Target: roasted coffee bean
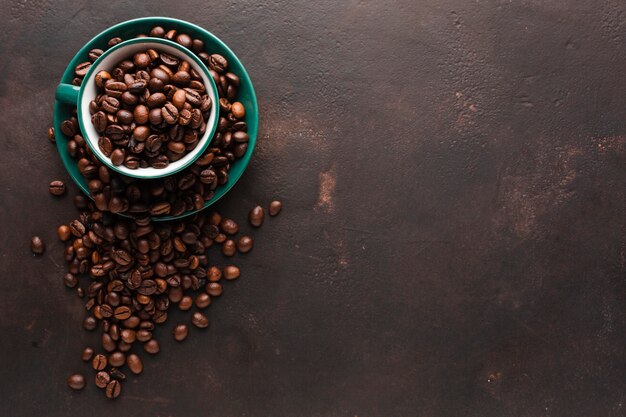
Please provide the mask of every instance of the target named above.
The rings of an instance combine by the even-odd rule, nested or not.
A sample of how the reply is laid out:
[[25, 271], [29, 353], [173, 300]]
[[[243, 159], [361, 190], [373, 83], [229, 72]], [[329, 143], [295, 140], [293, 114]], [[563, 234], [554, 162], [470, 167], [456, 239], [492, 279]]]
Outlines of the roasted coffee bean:
[[208, 63], [210, 68], [215, 71], [221, 74], [222, 73], [228, 68], [228, 63], [226, 59], [222, 56], [218, 54], [212, 54], [214, 55], [210, 55]]
[[100, 371], [105, 369], [108, 363], [108, 361], [105, 355], [101, 354], [98, 354], [93, 357], [92, 362], [92, 366], [94, 370], [99, 371]]
[[126, 356], [121, 352], [114, 352], [110, 355], [109, 360], [109, 365], [113, 367], [119, 367], [124, 365], [126, 361]]
[[143, 364], [139, 356], [135, 354], [129, 354], [126, 359], [126, 363], [128, 367], [133, 374], [141, 374], [143, 370]]
[[152, 28], [149, 34], [152, 37], [157, 37], [161, 38], [165, 35], [165, 31], [162, 27], [158, 26], [156, 26]]
[[49, 127], [47, 131], [47, 136], [50, 142], [54, 143], [56, 142], [55, 133], [54, 127]]
[[83, 350], [81, 357], [82, 360], [86, 362], [91, 360], [93, 356], [94, 352], [93, 348], [87, 347]]
[[100, 49], [93, 49], [89, 51], [88, 56], [89, 60], [93, 62], [97, 60], [103, 53], [104, 51]]
[[95, 318], [91, 316], [87, 316], [83, 321], [83, 328], [86, 330], [90, 331], [96, 329], [98, 324], [97, 320]]
[[107, 384], [105, 389], [106, 397], [110, 399], [114, 399], [118, 397], [120, 395], [121, 391], [121, 384], [116, 380], [112, 380]]
[[187, 325], [183, 324], [179, 324], [174, 328], [173, 333], [175, 340], [180, 342], [186, 339], [188, 335], [188, 329]]
[[148, 341], [143, 345], [145, 351], [150, 354], [156, 354], [159, 352], [160, 348], [158, 341], [156, 339], [152, 339]]
[[57, 230], [57, 234], [60, 240], [64, 242], [69, 240], [71, 237], [71, 232], [70, 228], [66, 225], [60, 225]]
[[282, 208], [282, 204], [280, 201], [274, 200], [276, 201], [272, 201], [269, 206], [269, 215], [271, 216], [275, 216], [279, 214]]
[[237, 223], [230, 219], [224, 218], [220, 223], [220, 229], [225, 233], [229, 235], [234, 235], [239, 231]]
[[222, 249], [222, 253], [226, 256], [230, 257], [234, 256], [237, 250], [237, 247], [234, 241], [230, 239], [227, 239], [223, 244]]
[[253, 247], [253, 239], [249, 236], [242, 236], [238, 239], [237, 244], [237, 250], [242, 253], [248, 253]]
[[104, 371], [101, 371], [96, 374], [95, 379], [95, 385], [99, 388], [106, 388], [106, 387], [110, 381], [110, 377], [109, 373]]
[[85, 380], [83, 375], [78, 373], [77, 374], [73, 374], [68, 377], [67, 382], [68, 385], [71, 389], [76, 390], [82, 390], [85, 386]]
[[52, 195], [59, 196], [64, 194], [66, 189], [65, 185], [62, 181], [58, 180], [56, 180], [49, 183], [49, 190]]
[[177, 109], [173, 104], [169, 103], [167, 103], [161, 110], [163, 119], [165, 122], [171, 125], [177, 123], [179, 114]]
[[112, 352], [116, 349], [116, 344], [113, 340], [108, 333], [103, 333], [101, 337], [101, 344], [104, 350], [108, 352]]
[[79, 77], [81, 78], [85, 76], [91, 67], [92, 62], [85, 62], [78, 64], [75, 68], [75, 74]]
[[98, 133], [102, 133], [105, 132], [108, 122], [108, 121], [107, 117], [105, 113], [101, 111], [98, 111], [98, 112], [92, 115], [91, 120], [94, 127]]
[[70, 288], [74, 288], [78, 285], [78, 281], [77, 277], [73, 274], [68, 272], [64, 276], [64, 283], [66, 287]]
[[191, 319], [193, 325], [199, 328], [205, 328], [209, 326], [209, 321], [207, 317], [202, 313], [198, 312], [194, 312]]
[[110, 48], [111, 47], [120, 43], [123, 41], [122, 38], [118, 37], [114, 37], [109, 40], [107, 44]]
[[114, 317], [118, 320], [124, 320], [130, 317], [131, 313], [131, 311], [129, 307], [125, 306], [118, 306], [114, 311]]
[[[224, 278], [228, 280], [232, 280], [237, 279], [240, 275], [240, 270], [237, 266], [231, 265], [227, 265], [229, 266], [225, 266], [223, 270], [223, 274]], [[209, 294], [211, 294], [210, 291]]]
[[111, 153], [110, 160], [111, 158], [111, 163], [116, 166], [120, 166], [124, 161], [125, 157], [125, 153], [123, 149], [117, 148]]
[[[221, 295], [223, 291], [222, 285], [216, 282], [210, 282], [206, 284], [205, 290], [210, 296], [217, 297]], [[225, 277], [226, 279], [226, 274]]]
[[33, 236], [31, 239], [31, 250], [33, 254], [40, 255], [44, 253], [45, 249], [45, 245], [42, 239], [38, 236]]
[[183, 87], [187, 86], [189, 83], [191, 78], [188, 72], [184, 71], [177, 71], [171, 79], [171, 82], [178, 86]]
[[211, 299], [209, 295], [205, 293], [200, 293], [196, 298], [195, 303], [196, 307], [200, 309], [203, 309], [209, 306], [211, 302]]
[[234, 102], [231, 107], [231, 111], [234, 116], [239, 119], [243, 119], [245, 116], [245, 109], [242, 103], [238, 102]]
[[254, 208], [250, 210], [248, 217], [250, 224], [255, 227], [259, 227], [263, 224], [264, 218], [264, 209], [260, 206], [255, 206]]
[[185, 296], [180, 300], [179, 305], [179, 309], [183, 311], [186, 311], [190, 309], [193, 305], [193, 301], [192, 297], [188, 296]]

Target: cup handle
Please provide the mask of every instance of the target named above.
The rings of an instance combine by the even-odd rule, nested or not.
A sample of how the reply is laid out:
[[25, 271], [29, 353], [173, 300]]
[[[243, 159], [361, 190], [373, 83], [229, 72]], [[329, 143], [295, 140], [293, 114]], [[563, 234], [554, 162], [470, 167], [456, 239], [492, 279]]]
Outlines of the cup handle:
[[69, 84], [62, 84], [64, 83], [58, 85], [55, 94], [55, 98], [59, 101], [68, 104], [78, 105], [78, 100], [80, 88], [81, 87]]

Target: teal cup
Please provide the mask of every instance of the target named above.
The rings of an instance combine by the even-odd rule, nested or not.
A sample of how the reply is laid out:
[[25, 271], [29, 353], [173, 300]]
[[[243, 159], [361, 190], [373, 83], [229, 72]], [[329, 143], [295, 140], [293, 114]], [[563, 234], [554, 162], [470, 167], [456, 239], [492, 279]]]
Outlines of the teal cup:
[[[55, 95], [54, 122], [57, 149], [62, 161], [71, 177], [85, 194], [90, 195], [85, 178], [79, 173], [77, 161], [69, 153], [67, 145], [72, 138], [65, 137], [61, 132], [61, 123], [72, 115], [72, 111], [76, 107], [81, 133], [90, 149], [102, 163], [120, 174], [145, 180], [174, 175], [192, 164], [210, 144], [216, 129], [219, 116], [219, 109], [217, 88], [205, 65], [195, 54], [178, 44], [161, 38], [135, 38], [141, 34], [148, 34], [153, 26], [162, 26], [168, 30], [173, 29], [204, 42], [205, 50], [209, 55], [216, 53], [225, 57], [229, 63], [229, 71], [237, 75], [240, 80], [237, 100], [243, 104], [246, 110], [245, 120], [249, 137], [248, 148], [243, 156], [232, 163], [227, 182], [216, 189], [213, 197], [205, 203], [201, 210], [213, 204], [226, 194], [241, 177], [251, 158], [256, 142], [258, 131], [258, 107], [253, 85], [245, 69], [235, 54], [218, 38], [201, 27], [181, 20], [163, 17], [149, 17], [126, 21], [111, 27], [99, 34], [86, 44], [73, 58], [64, 73]], [[95, 84], [93, 79], [100, 68], [110, 71], [114, 64], [140, 50], [151, 47], [168, 52], [179, 57], [185, 57], [202, 77], [207, 90], [213, 101], [212, 113], [207, 123], [205, 134], [195, 149], [184, 158], [171, 164], [169, 168], [161, 169], [147, 168], [132, 170], [122, 166], [114, 166], [111, 162], [100, 150], [97, 143], [99, 137], [91, 123], [88, 107], [89, 102], [95, 95]], [[98, 48], [106, 51], [92, 65], [79, 87], [72, 85], [75, 67], [79, 64], [88, 61], [88, 51]], [[192, 210], [177, 216], [166, 215], [152, 217], [156, 221], [169, 221], [190, 215], [200, 210]], [[113, 36], [128, 40], [108, 49], [107, 43]]]
[[[61, 83], [57, 88], [55, 96], [57, 100], [64, 103], [76, 105], [78, 122], [85, 141], [97, 158], [111, 169], [123, 175], [144, 179], [152, 179], [170, 176], [186, 168], [196, 160], [206, 149], [211, 141], [217, 127], [219, 104], [219, 96], [213, 78], [206, 67], [198, 57], [190, 51], [177, 43], [165, 39], [144, 37], [132, 39], [118, 44], [104, 52], [91, 66], [84, 78], [80, 87], [69, 84]], [[196, 147], [179, 160], [170, 163], [167, 167], [159, 169], [150, 167], [131, 169], [123, 165], [116, 166], [111, 161], [100, 149], [98, 142], [100, 136], [91, 122], [91, 114], [89, 110], [89, 105], [96, 97], [98, 93], [94, 79], [96, 74], [103, 70], [110, 72], [121, 61], [147, 49], [154, 49], [160, 52], [164, 52], [190, 63], [191, 67], [200, 75], [206, 88], [206, 92], [213, 104], [206, 121], [207, 127], [204, 134], [200, 137]]]

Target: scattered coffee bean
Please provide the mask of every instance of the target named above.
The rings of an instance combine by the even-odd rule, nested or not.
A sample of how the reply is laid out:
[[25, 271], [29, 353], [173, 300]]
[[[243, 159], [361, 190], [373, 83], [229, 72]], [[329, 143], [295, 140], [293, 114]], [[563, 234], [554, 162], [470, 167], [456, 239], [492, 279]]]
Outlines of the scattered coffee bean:
[[223, 272], [224, 278], [228, 280], [232, 280], [237, 279], [240, 275], [240, 270], [237, 266], [231, 265], [227, 265], [229, 266], [224, 267]]
[[126, 362], [128, 367], [133, 374], [140, 374], [143, 370], [143, 364], [139, 356], [135, 354], [131, 354], [127, 356]]
[[194, 312], [196, 313], [193, 313], [192, 318], [191, 320], [193, 325], [199, 328], [205, 328], [209, 326], [209, 321], [207, 317], [202, 313], [198, 312]]
[[111, 378], [109, 373], [104, 371], [100, 371], [96, 374], [95, 379], [95, 385], [99, 388], [106, 388], [106, 387], [109, 383]]
[[120, 395], [121, 391], [121, 384], [116, 380], [112, 380], [114, 381], [111, 381], [107, 384], [105, 389], [106, 397], [110, 399], [114, 399], [118, 397]]
[[33, 236], [31, 240], [31, 250], [33, 254], [40, 255], [44, 253], [45, 249], [45, 245], [42, 239], [38, 236]]
[[223, 243], [222, 248], [222, 253], [226, 256], [230, 257], [235, 255], [237, 249], [236, 245], [234, 241], [230, 239], [228, 239]]
[[263, 223], [265, 214], [264, 211], [263, 207], [259, 206], [255, 206], [254, 208], [250, 210], [248, 218], [251, 225], [255, 227], [260, 227]]
[[188, 334], [188, 329], [187, 325], [183, 324], [179, 324], [174, 328], [173, 332], [175, 340], [179, 341], [179, 342], [184, 340], [187, 338]]
[[201, 293], [197, 295], [195, 302], [196, 307], [200, 309], [203, 309], [207, 307], [211, 304], [211, 300], [210, 296], [206, 293]]
[[152, 354], [156, 354], [158, 353], [160, 349], [158, 341], [156, 339], [152, 339], [143, 344], [144, 349], [147, 353]]
[[55, 133], [54, 127], [49, 127], [47, 133], [48, 138], [50, 142], [54, 143], [56, 142]]
[[106, 367], [108, 362], [106, 356], [102, 354], [98, 354], [93, 357], [92, 362], [92, 366], [94, 370], [99, 371], [104, 370]]
[[64, 194], [66, 190], [65, 184], [62, 181], [56, 180], [49, 183], [49, 190], [52, 195], [56, 196], [60, 196]]
[[67, 383], [70, 388], [74, 390], [82, 390], [85, 386], [85, 380], [83, 375], [78, 373], [69, 376], [67, 380]]
[[282, 208], [282, 203], [279, 201], [275, 201], [277, 200], [273, 201], [272, 201], [269, 206], [269, 215], [271, 216], [275, 216], [279, 214]]
[[81, 359], [86, 362], [91, 360], [93, 356], [94, 352], [93, 348], [87, 347], [83, 350]]
[[242, 253], [248, 253], [253, 247], [253, 239], [249, 236], [242, 236], [238, 239], [237, 244], [237, 250]]

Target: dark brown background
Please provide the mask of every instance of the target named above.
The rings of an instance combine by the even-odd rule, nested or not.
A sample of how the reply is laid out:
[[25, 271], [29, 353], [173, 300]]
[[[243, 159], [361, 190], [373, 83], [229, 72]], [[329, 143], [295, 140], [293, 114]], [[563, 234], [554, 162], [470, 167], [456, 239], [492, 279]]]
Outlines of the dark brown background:
[[[556, 416], [626, 416], [625, 214], [626, 110], [626, 5], [620, 0], [430, 1], [307, 1], [191, 2], [77, 1], [0, 1], [0, 193], [0, 331], [1, 416], [10, 416]], [[61, 244], [54, 239], [56, 226], [74, 217], [70, 195], [57, 200], [46, 192], [50, 179], [70, 180], [44, 133], [51, 122], [54, 88], [67, 62], [87, 40], [110, 25], [132, 17], [167, 14], [200, 24], [224, 39], [242, 59], [255, 83], [261, 111], [260, 141], [248, 172], [217, 208], [241, 221], [251, 206], [279, 197], [286, 209], [258, 232], [255, 251], [239, 260], [245, 274], [210, 307], [211, 328], [178, 346], [163, 328], [161, 354], [146, 362], [145, 374], [125, 384], [123, 398], [111, 404], [91, 385], [81, 393], [70, 392], [64, 382], [70, 372], [90, 370], [79, 361], [80, 350], [95, 337], [81, 330], [82, 303], [62, 286]], [[28, 241], [36, 233], [48, 241], [48, 252], [39, 259], [31, 258]]]

